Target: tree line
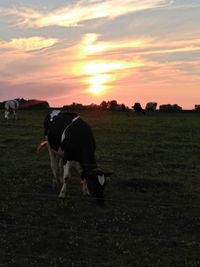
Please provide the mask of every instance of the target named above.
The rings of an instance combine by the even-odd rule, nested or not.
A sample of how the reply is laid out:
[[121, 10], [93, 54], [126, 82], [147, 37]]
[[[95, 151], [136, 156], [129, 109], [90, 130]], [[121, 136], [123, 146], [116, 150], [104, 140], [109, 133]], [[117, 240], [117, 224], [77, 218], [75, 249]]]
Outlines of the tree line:
[[[139, 104], [141, 107], [140, 103], [136, 103], [130, 108], [124, 104], [122, 103], [118, 103], [117, 100], [112, 100], [110, 101], [103, 101], [99, 104], [100, 105], [91, 103], [93, 104], [85, 105], [80, 103], [72, 102], [74, 103], [68, 105], [64, 105], [62, 108], [66, 110], [72, 111], [77, 110], [114, 110], [123, 111], [134, 110], [134, 108], [135, 104]], [[18, 102], [19, 100], [20, 109], [46, 109], [50, 108], [49, 102], [45, 100], [29, 99], [27, 100], [23, 98], [17, 98]], [[159, 106], [159, 110], [162, 111], [181, 111], [182, 107], [176, 104], [163, 104]], [[198, 111], [200, 111], [200, 105], [196, 104], [195, 105], [193, 110]], [[2, 101], [4, 102], [0, 102], [0, 109], [4, 109], [4, 105], [6, 101]], [[50, 107], [53, 108], [59, 108], [57, 107]], [[146, 109], [144, 108], [140, 107], [144, 110]]]

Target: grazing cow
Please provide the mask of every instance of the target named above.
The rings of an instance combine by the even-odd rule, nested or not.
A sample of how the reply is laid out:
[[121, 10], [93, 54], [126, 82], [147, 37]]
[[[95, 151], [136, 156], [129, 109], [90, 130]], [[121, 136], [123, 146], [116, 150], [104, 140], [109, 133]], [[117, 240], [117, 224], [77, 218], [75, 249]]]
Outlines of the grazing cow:
[[5, 116], [5, 120], [6, 119], [8, 120], [10, 116], [10, 114], [13, 119], [17, 119], [17, 113], [19, 106], [19, 102], [15, 99], [12, 100], [9, 100], [5, 102], [4, 107], [5, 113], [4, 111]]
[[156, 102], [148, 102], [146, 105], [145, 109], [147, 110], [145, 111], [150, 111], [154, 112], [156, 110], [157, 104]]
[[52, 170], [54, 178], [53, 183], [61, 185], [61, 189], [59, 195], [60, 198], [65, 198], [67, 182], [71, 175], [71, 168], [74, 161], [79, 163], [82, 172], [81, 177], [81, 182], [83, 193], [93, 195], [96, 199], [96, 205], [104, 205], [104, 191], [106, 183], [106, 177], [112, 174], [110, 173], [106, 173], [99, 169], [95, 157], [95, 150], [96, 146], [92, 131], [87, 123], [74, 113], [61, 112], [55, 109], [52, 113], [47, 115], [44, 121], [44, 126], [45, 136], [47, 137], [47, 141], [40, 144], [39, 149], [47, 143], [49, 152]]
[[141, 104], [137, 102], [134, 104], [135, 105], [131, 107], [133, 108], [135, 112], [142, 112], [140, 113], [145, 114], [145, 112], [141, 106]]

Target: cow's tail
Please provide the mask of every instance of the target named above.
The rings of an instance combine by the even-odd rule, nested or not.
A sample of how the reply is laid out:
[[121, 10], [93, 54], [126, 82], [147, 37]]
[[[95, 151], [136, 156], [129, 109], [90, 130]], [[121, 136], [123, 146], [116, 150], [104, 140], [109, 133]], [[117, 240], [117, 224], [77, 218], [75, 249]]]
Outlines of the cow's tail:
[[37, 147], [37, 152], [39, 152], [45, 148], [47, 147], [48, 141], [46, 140], [44, 141], [42, 141]]

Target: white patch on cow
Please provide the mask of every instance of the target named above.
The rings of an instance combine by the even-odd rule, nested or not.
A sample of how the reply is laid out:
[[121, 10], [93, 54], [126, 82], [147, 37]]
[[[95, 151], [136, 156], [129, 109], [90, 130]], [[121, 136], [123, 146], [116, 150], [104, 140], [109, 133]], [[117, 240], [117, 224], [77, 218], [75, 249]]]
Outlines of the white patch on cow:
[[62, 134], [61, 138], [61, 142], [62, 144], [65, 139], [65, 134], [68, 128], [81, 116], [76, 116], [78, 117], [73, 118], [70, 124], [66, 126]]
[[105, 183], [105, 176], [103, 175], [99, 176], [98, 175], [98, 180], [101, 185], [103, 186]]
[[58, 110], [53, 110], [50, 115], [50, 121], [53, 121], [53, 119], [55, 116], [59, 116], [57, 115], [62, 111]]
[[64, 130], [61, 137], [61, 142], [62, 144], [65, 139], [65, 130]]

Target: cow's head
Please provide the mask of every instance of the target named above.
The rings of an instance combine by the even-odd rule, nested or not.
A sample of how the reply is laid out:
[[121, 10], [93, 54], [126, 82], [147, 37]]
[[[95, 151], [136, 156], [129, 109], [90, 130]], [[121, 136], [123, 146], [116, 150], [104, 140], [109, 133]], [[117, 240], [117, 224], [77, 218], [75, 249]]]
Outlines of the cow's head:
[[106, 179], [109, 175], [110, 177], [112, 173], [110, 172], [103, 172], [103, 171], [98, 169], [94, 169], [89, 173], [85, 175], [83, 175], [85, 179], [87, 186], [87, 188], [89, 192], [92, 196], [96, 198], [96, 204], [100, 206], [103, 206], [104, 204], [104, 190], [107, 182]]

